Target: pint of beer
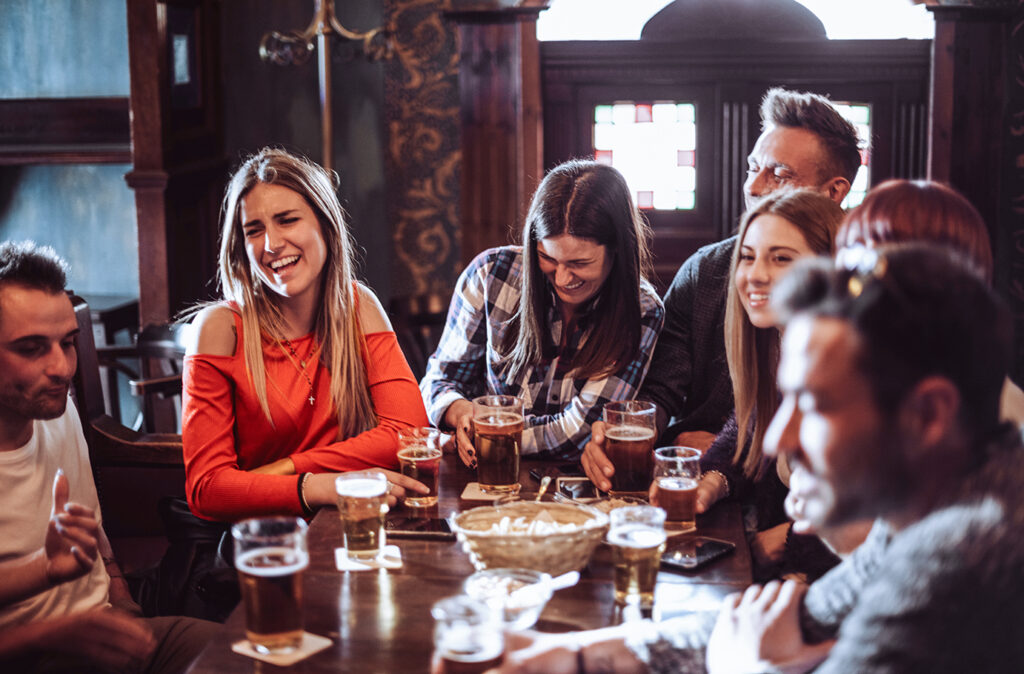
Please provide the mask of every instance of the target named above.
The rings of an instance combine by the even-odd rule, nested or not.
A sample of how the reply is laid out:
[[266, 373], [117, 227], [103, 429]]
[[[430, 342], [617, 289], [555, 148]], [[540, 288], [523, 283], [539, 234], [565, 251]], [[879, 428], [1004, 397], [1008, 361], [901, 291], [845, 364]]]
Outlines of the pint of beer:
[[670, 528], [674, 531], [696, 530], [696, 498], [700, 475], [700, 450], [687, 447], [664, 447], [655, 451], [655, 488], [653, 496], [654, 503], [665, 510]]
[[388, 507], [387, 503], [388, 483], [386, 476], [378, 472], [359, 472], [343, 474], [337, 477], [335, 483], [338, 500], [338, 508], [343, 530], [344, 545], [350, 558], [363, 560], [377, 558], [383, 551], [385, 540], [384, 526]]
[[437, 504], [439, 476], [442, 453], [440, 445], [441, 433], [436, 429], [425, 427], [414, 427], [398, 431], [399, 447], [398, 457], [402, 474], [422, 483], [430, 489], [429, 495], [421, 495], [415, 492], [409, 492], [404, 501], [407, 506], [416, 507], [431, 507]]
[[605, 424], [605, 452], [614, 469], [610, 490], [612, 494], [646, 493], [651, 485], [653, 468], [653, 452], [656, 430], [656, 407], [654, 403], [643, 401], [617, 401], [604, 404], [603, 413]]
[[611, 523], [607, 539], [612, 548], [613, 556], [615, 602], [621, 604], [638, 604], [645, 609], [653, 606], [655, 588], [661, 557], [665, 547], [666, 535], [664, 528], [665, 512], [660, 508], [649, 506], [632, 506], [613, 510], [610, 515]]
[[246, 635], [255, 650], [267, 654], [291, 652], [300, 647], [303, 638], [302, 593], [302, 578], [309, 561], [306, 540], [307, 525], [302, 519], [292, 517], [250, 518], [232, 526], [235, 551], [235, 559], [246, 616]]
[[434, 639], [435, 645], [432, 674], [479, 674], [502, 664], [504, 651], [504, 638], [500, 616], [495, 608], [465, 595], [460, 595], [438, 601], [433, 607], [431, 612], [436, 621]]
[[488, 493], [518, 493], [520, 486], [518, 481], [522, 436], [524, 424], [524, 406], [520, 397], [495, 395], [478, 397], [473, 402], [474, 448], [476, 453], [478, 481], [481, 491]]

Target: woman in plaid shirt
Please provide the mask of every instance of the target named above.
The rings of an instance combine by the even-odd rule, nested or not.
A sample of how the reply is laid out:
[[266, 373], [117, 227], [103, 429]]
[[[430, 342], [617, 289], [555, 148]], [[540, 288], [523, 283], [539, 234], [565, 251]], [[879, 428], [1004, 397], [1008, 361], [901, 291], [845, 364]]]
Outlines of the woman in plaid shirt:
[[522, 245], [486, 249], [462, 272], [450, 306], [446, 327], [420, 386], [431, 422], [454, 433], [454, 442], [465, 465], [476, 466], [471, 427], [473, 397], [489, 394], [516, 395], [524, 400], [526, 412], [521, 452], [576, 460], [589, 436], [591, 424], [600, 418], [604, 402], [634, 398], [647, 369], [664, 317], [663, 304], [645, 277], [650, 267], [649, 228], [633, 204], [628, 186], [618, 170], [596, 162], [575, 160], [560, 164], [545, 177], [533, 198], [524, 229]]

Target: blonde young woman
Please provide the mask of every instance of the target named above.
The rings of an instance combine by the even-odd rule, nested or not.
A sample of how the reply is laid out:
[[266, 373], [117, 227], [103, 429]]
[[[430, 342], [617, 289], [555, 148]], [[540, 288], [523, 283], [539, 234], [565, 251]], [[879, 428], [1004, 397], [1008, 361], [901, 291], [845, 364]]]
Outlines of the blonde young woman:
[[702, 459], [703, 476], [698, 493], [698, 512], [703, 512], [719, 499], [731, 494], [750, 505], [752, 530], [772, 532], [755, 536], [751, 549], [762, 564], [777, 561], [789, 530], [783, 506], [786, 489], [778, 471], [786, 469], [767, 459], [762, 452], [763, 435], [779, 404], [776, 383], [780, 334], [770, 300], [773, 287], [801, 257], [833, 254], [836, 233], [844, 211], [832, 200], [809, 189], [772, 194], [744, 213], [730, 268], [731, 287], [727, 300], [725, 323], [726, 352], [736, 406], [733, 415]]
[[[427, 423], [417, 386], [379, 301], [368, 288], [356, 282], [349, 235], [331, 177], [320, 166], [282, 150], [265, 148], [244, 162], [230, 180], [223, 203], [219, 278], [224, 300], [204, 308], [195, 316], [196, 341], [185, 358], [183, 428], [187, 499], [193, 512], [203, 518], [225, 521], [270, 514], [309, 515], [315, 507], [334, 503], [333, 477], [343, 471], [397, 467], [397, 428]], [[403, 496], [406, 489], [425, 492], [427, 487], [387, 470], [390, 500]]]

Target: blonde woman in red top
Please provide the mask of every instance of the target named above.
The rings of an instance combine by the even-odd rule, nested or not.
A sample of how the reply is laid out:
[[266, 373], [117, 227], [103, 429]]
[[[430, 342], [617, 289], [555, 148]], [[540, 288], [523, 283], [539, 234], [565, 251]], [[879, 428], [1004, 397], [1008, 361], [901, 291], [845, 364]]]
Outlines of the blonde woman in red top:
[[[187, 496], [192, 512], [205, 519], [228, 521], [268, 514], [310, 514], [312, 508], [335, 503], [333, 480], [339, 471], [397, 468], [397, 429], [428, 424], [419, 390], [379, 301], [370, 290], [355, 281], [349, 236], [331, 177], [318, 165], [278, 149], [263, 149], [242, 164], [229, 183], [223, 202], [219, 270], [223, 301], [203, 308], [194, 319], [196, 338], [184, 361], [183, 437]], [[387, 469], [391, 502], [412, 490], [426, 493], [427, 487]]]

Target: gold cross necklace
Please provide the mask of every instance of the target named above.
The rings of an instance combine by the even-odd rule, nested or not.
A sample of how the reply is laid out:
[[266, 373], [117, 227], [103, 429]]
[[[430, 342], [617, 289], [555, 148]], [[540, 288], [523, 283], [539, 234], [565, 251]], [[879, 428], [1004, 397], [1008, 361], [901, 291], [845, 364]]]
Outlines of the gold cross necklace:
[[[289, 339], [284, 339], [283, 342], [279, 339], [277, 343], [293, 365], [306, 380], [309, 388], [309, 394], [308, 401], [311, 407], [315, 404], [314, 386], [311, 378], [307, 372], [307, 362], [299, 358]], [[315, 363], [318, 356], [319, 346], [314, 351], [310, 360]]]

